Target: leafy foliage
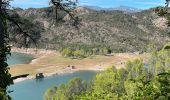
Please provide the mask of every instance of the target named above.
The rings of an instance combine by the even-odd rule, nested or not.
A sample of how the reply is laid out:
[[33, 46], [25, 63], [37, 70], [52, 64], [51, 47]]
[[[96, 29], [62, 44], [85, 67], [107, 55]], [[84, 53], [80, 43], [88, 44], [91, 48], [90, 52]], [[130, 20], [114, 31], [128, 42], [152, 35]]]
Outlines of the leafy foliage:
[[[63, 93], [64, 95], [69, 89], [65, 88], [66, 86], [67, 85], [62, 85], [63, 89], [63, 91], [59, 90], [55, 90], [57, 91], [52, 95], [57, 98], [53, 99], [56, 100], [144, 100], [169, 100], [170, 98], [170, 70], [169, 61], [170, 55], [168, 55], [170, 51], [168, 50], [163, 49], [159, 51], [154, 51], [152, 57], [150, 61], [153, 61], [149, 64], [143, 64], [143, 60], [137, 59], [133, 61], [129, 61], [126, 63], [126, 67], [122, 69], [116, 69], [114, 66], [105, 71], [100, 73], [96, 75], [95, 79], [93, 80], [91, 84], [88, 84], [88, 86], [84, 88], [84, 90], [80, 92], [75, 94], [67, 95], [68, 98], [56, 99], [59, 97], [63, 97]], [[70, 85], [68, 86], [74, 87], [74, 85]], [[72, 83], [76, 85], [76, 84], [72, 82]]]
[[44, 98], [46, 99], [44, 100], [69, 100], [73, 99], [73, 95], [77, 95], [81, 93], [86, 90], [87, 86], [86, 88], [86, 83], [82, 82], [83, 81], [79, 78], [75, 78], [71, 80], [68, 82], [69, 83], [65, 85], [65, 84], [60, 85], [60, 87], [56, 88], [49, 89], [45, 94]]
[[9, 36], [7, 32], [7, 15], [6, 17], [7, 13], [6, 10], [8, 6], [9, 2], [8, 0], [6, 2], [6, 0], [4, 1], [0, 0], [0, 99], [5, 100], [9, 98], [10, 100], [10, 98], [7, 94], [7, 90], [6, 92], [7, 86], [8, 86], [12, 84], [13, 84], [13, 80], [11, 79], [11, 75], [8, 70], [9, 69], [8, 66], [7, 61], [6, 63], [7, 59], [7, 55], [10, 55], [10, 46], [8, 44], [8, 38]]
[[65, 57], [78, 58], [83, 58], [94, 55], [105, 55], [111, 53], [112, 51], [110, 48], [103, 45], [89, 45], [73, 44], [69, 44], [71, 45], [62, 46], [64, 47], [60, 50], [61, 54]]

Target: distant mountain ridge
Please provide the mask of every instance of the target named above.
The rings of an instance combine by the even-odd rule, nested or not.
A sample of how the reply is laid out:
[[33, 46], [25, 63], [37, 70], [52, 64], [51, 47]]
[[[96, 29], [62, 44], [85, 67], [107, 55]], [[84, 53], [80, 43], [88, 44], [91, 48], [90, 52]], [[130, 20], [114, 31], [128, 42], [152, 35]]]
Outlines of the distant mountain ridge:
[[125, 12], [130, 13], [134, 13], [142, 11], [142, 10], [137, 8], [125, 6], [120, 5], [122, 6], [110, 8], [104, 8], [96, 6], [83, 6], [83, 7], [94, 10], [101, 11], [99, 10], [111, 11], [116, 10]]

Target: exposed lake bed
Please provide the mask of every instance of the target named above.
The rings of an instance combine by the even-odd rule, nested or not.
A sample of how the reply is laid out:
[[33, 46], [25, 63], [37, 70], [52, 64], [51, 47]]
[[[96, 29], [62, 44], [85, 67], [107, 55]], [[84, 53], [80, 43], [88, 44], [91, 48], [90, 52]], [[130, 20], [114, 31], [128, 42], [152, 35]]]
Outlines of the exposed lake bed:
[[[22, 53], [33, 54], [35, 55], [36, 59], [34, 59], [28, 64], [22, 64], [12, 65], [10, 72], [13, 76], [23, 74], [30, 74], [30, 76], [35, 76], [37, 72], [38, 73], [42, 73], [46, 76], [51, 76], [51, 75], [67, 73], [71, 73], [76, 71], [85, 70], [101, 71], [106, 69], [114, 65], [115, 66], [118, 68], [123, 68], [125, 64], [128, 60], [141, 59], [147, 60], [146, 59], [148, 56], [148, 54], [128, 53], [116, 53], [111, 56], [98, 55], [89, 57], [82, 59], [74, 59], [63, 57], [59, 52], [48, 50], [31, 49], [25, 50], [27, 49], [22, 49], [16, 48], [18, 49], [12, 50], [14, 51], [16, 50]], [[74, 68], [68, 67], [69, 66], [74, 66]], [[38, 57], [37, 55], [38, 53]]]

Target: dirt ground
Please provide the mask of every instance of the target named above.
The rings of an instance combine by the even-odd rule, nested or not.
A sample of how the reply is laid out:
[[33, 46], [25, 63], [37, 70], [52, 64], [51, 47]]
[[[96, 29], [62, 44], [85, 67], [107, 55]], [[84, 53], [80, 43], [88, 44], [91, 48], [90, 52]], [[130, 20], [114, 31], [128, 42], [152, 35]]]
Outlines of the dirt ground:
[[[41, 55], [36, 59], [33, 60], [30, 64], [26, 64], [14, 65], [10, 66], [10, 72], [12, 75], [13, 76], [23, 74], [27, 74], [34, 75], [37, 73], [41, 72], [49, 76], [53, 73], [53, 74], [60, 73], [65, 73], [74, 70], [93, 70], [97, 71], [99, 70], [103, 70], [114, 65], [115, 66], [118, 68], [121, 68], [125, 66], [125, 64], [128, 60], [141, 59], [143, 59], [145, 63], [147, 58], [148, 59], [149, 58], [149, 54], [128, 53], [118, 53], [107, 56], [94, 56], [83, 59], [73, 59], [62, 57], [59, 53], [55, 53], [53, 52], [47, 54]], [[70, 66], [68, 65], [76, 67], [73, 69], [67, 66]]]

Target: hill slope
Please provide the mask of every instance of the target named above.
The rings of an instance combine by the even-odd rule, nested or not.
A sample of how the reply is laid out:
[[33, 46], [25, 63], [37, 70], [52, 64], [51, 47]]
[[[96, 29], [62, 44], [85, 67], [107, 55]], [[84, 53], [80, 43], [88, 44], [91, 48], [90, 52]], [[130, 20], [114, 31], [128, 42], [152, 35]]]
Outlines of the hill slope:
[[[87, 9], [81, 7], [78, 11], [78, 15], [81, 20], [81, 25], [79, 31], [67, 21], [61, 21], [55, 24], [55, 15], [53, 10], [50, 6], [49, 8], [33, 9], [21, 10], [23, 9], [14, 9], [19, 15], [22, 18], [28, 19], [30, 23], [34, 23], [34, 30], [42, 29], [41, 31], [35, 32], [34, 36], [37, 41], [38, 47], [43, 48], [47, 48], [58, 49], [65, 45], [69, 44], [73, 44], [94, 45], [92, 46], [99, 45], [103, 45], [111, 48], [113, 52], [125, 52], [142, 51], [146, 51], [146, 46], [150, 43], [155, 43], [160, 48], [165, 42], [169, 40], [167, 33], [169, 28], [166, 27], [165, 22], [166, 20], [157, 16], [152, 10], [147, 10], [136, 13], [126, 14], [120, 11], [98, 11]], [[60, 12], [60, 18], [62, 19], [67, 15], [63, 12]], [[16, 37], [13, 41], [20, 40], [17, 37], [11, 34], [11, 37]], [[19, 46], [17, 42], [12, 44]], [[32, 41], [29, 44], [30, 48], [32, 45]]]

